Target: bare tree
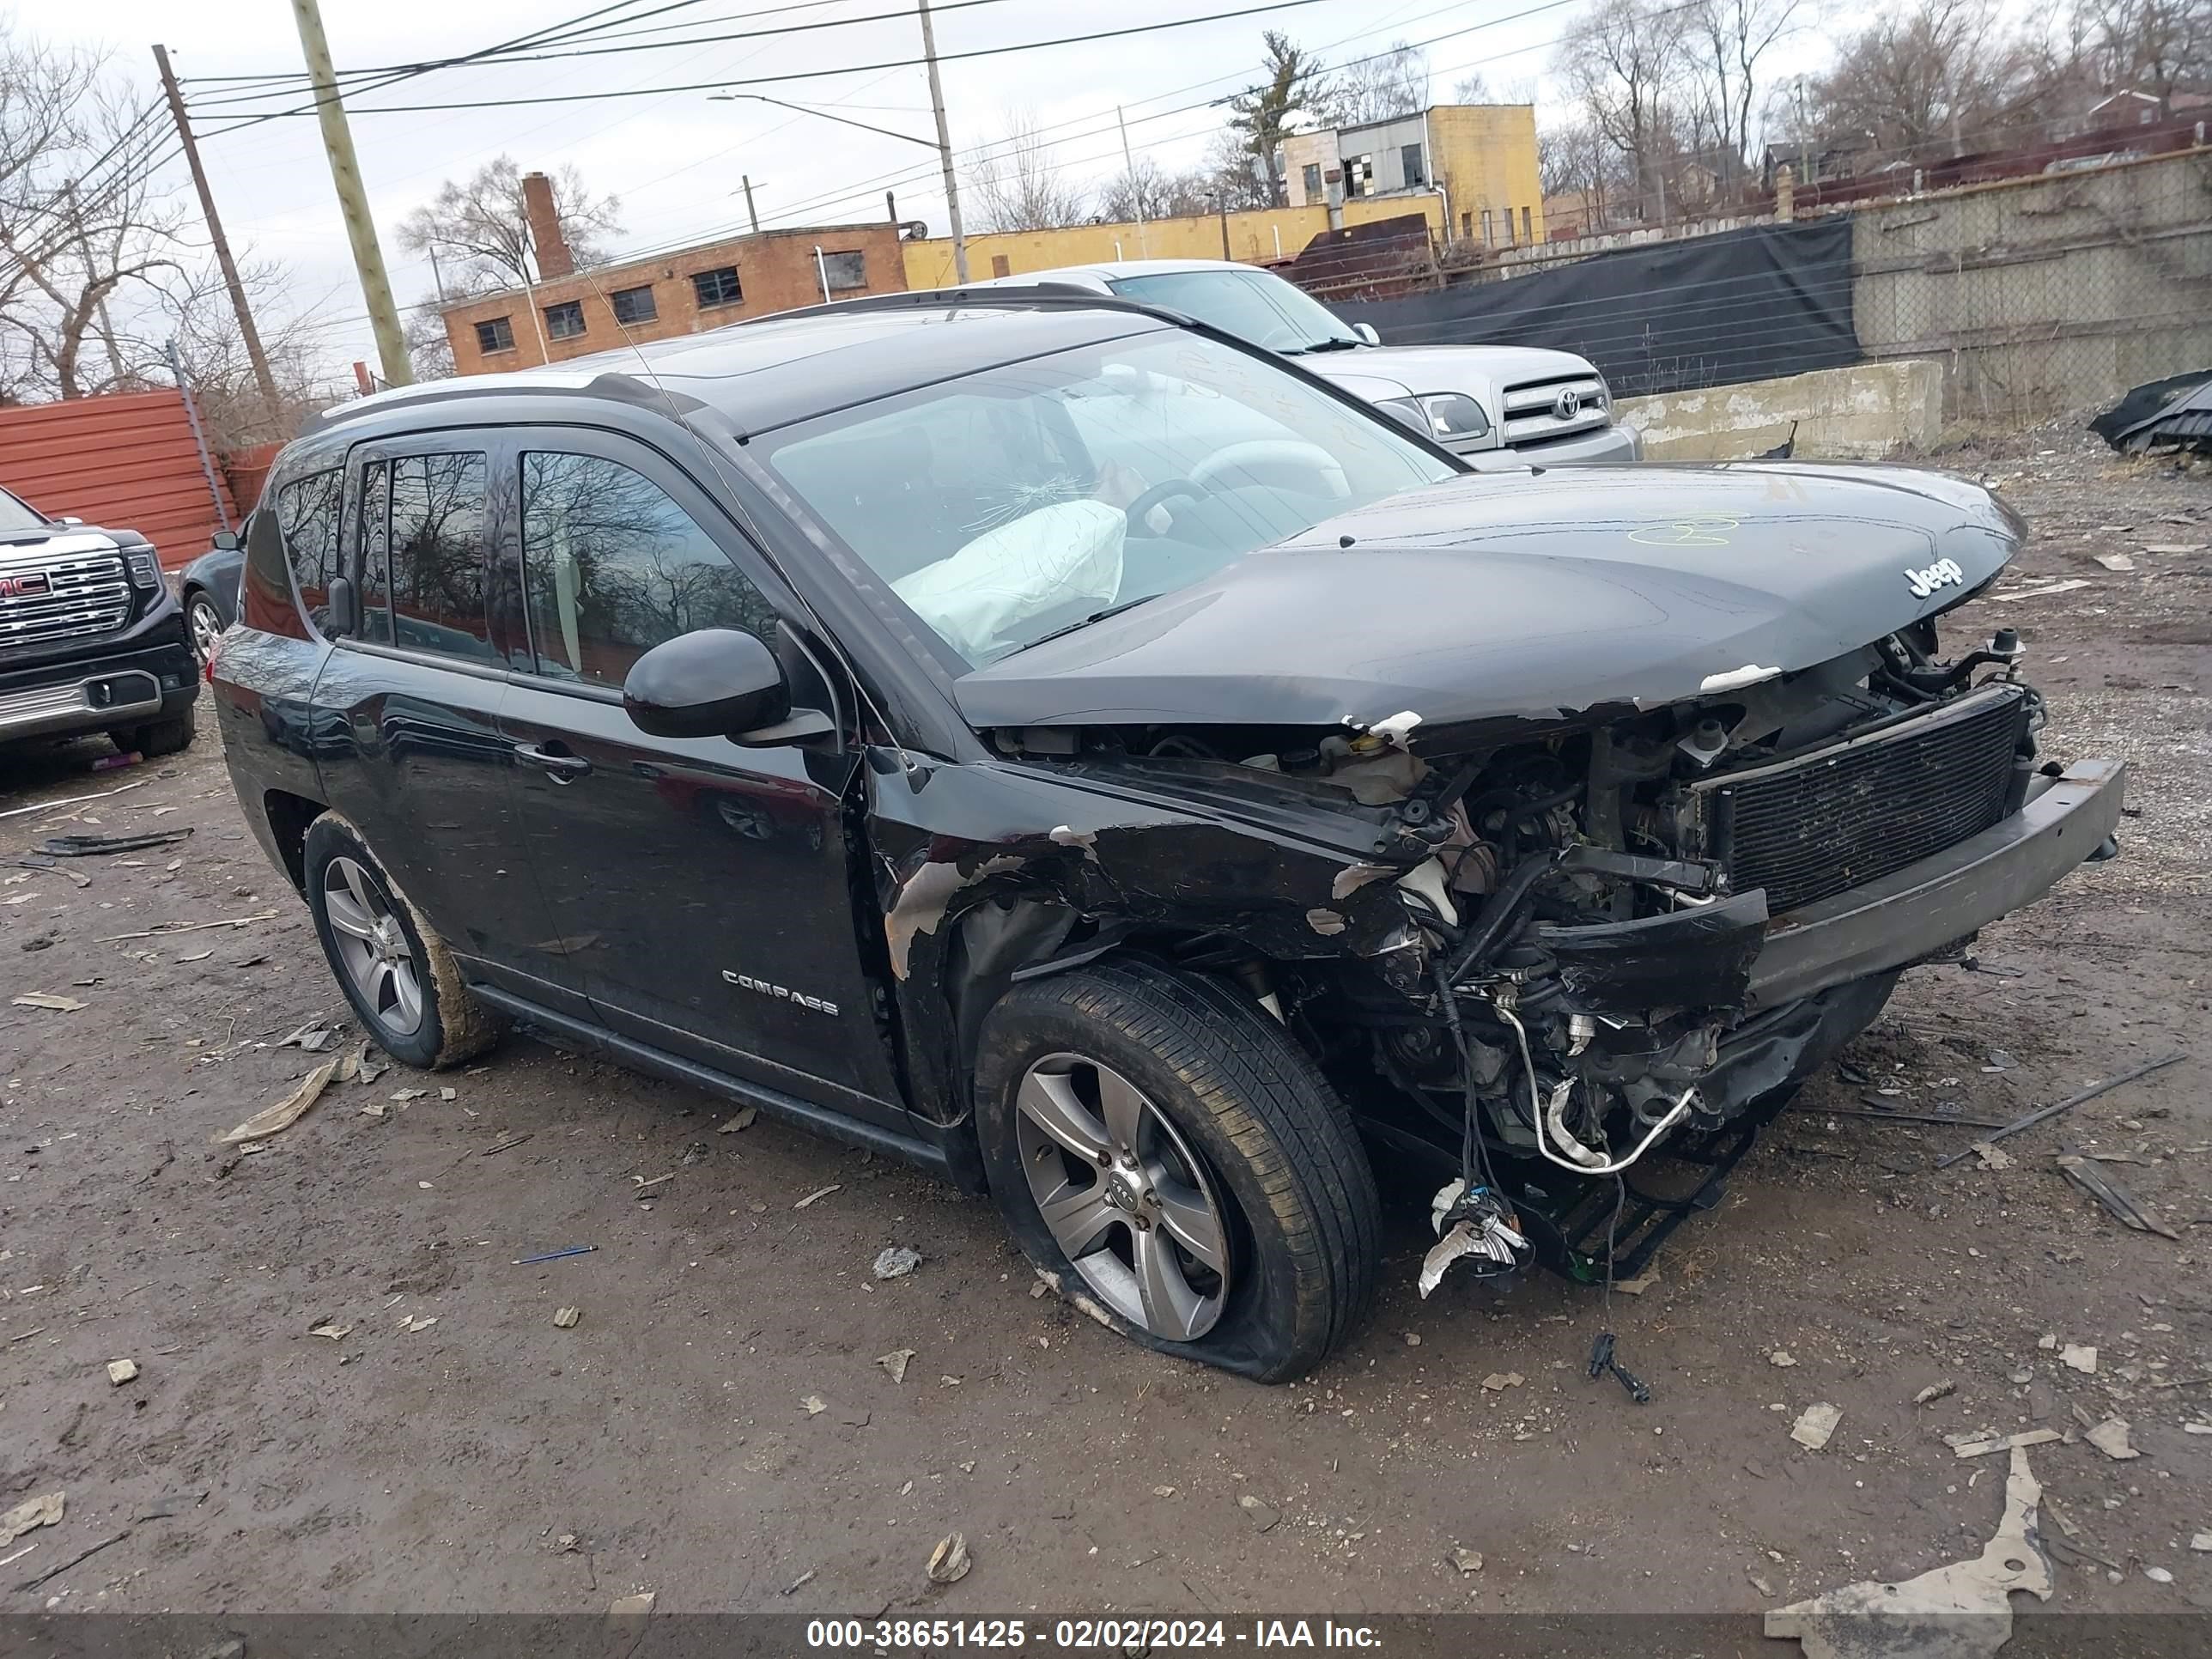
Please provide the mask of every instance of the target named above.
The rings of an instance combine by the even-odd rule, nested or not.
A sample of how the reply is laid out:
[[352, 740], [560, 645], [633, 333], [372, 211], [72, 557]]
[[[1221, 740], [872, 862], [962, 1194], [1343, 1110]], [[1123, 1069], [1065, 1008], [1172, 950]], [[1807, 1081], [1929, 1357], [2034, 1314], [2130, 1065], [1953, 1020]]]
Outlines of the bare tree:
[[451, 378], [457, 373], [454, 356], [441, 305], [434, 295], [404, 309], [402, 336], [417, 381]]
[[[1609, 227], [1612, 198], [1625, 188], [1632, 188], [1621, 156], [1590, 120], [1579, 118], [1540, 131], [1538, 143], [1540, 184], [1545, 198], [1547, 223], [1569, 223], [1583, 234], [1592, 234]], [[1577, 199], [1581, 210], [1577, 219], [1571, 208], [1554, 210], [1553, 198], [1564, 197]]]
[[[462, 182], [445, 181], [429, 204], [410, 213], [399, 224], [399, 240], [410, 252], [430, 258], [438, 267], [441, 287], [449, 296], [528, 286], [540, 280], [519, 167], [511, 157], [501, 155]], [[593, 196], [574, 166], [564, 166], [550, 177], [562, 234], [577, 267], [605, 263], [608, 242], [621, 233], [619, 199], [613, 196]]]
[[2187, 82], [2212, 82], [2212, 0], [2079, 0], [2073, 15], [2073, 36], [2101, 92], [2130, 88], [2157, 98], [2161, 114], [2172, 114], [2174, 93]]
[[1741, 188], [1746, 158], [1753, 152], [1753, 123], [1759, 106], [1760, 66], [1771, 49], [1796, 29], [1814, 0], [1692, 0], [1685, 16], [1685, 56], [1698, 110], [1701, 142], [1725, 198], [1733, 198]]
[[1426, 52], [1400, 40], [1384, 52], [1349, 64], [1328, 76], [1315, 100], [1316, 112], [1322, 120], [1337, 126], [1358, 125], [1418, 112], [1427, 106], [1430, 70]]
[[1253, 152], [1247, 140], [1233, 129], [1224, 129], [1212, 139], [1196, 180], [1206, 209], [1224, 209], [1231, 211], [1262, 210], [1282, 205], [1280, 178], [1272, 155], [1264, 159]]
[[1580, 114], [1626, 162], [1633, 181], [1632, 194], [1644, 217], [1658, 217], [1662, 211], [1662, 162], [1672, 145], [1674, 124], [1669, 102], [1683, 65], [1682, 12], [1653, 0], [1600, 0], [1566, 33], [1556, 62], [1574, 95]]
[[278, 395], [276, 407], [270, 408], [259, 388], [222, 275], [211, 259], [177, 270], [133, 319], [125, 349], [135, 376], [149, 385], [169, 383], [170, 358], [198, 400], [211, 447], [222, 451], [295, 436], [308, 417], [333, 400], [323, 388], [319, 307], [283, 312], [277, 303], [295, 289], [292, 273], [274, 261], [250, 260], [240, 267], [240, 279], [257, 320]]
[[1085, 195], [1081, 187], [1066, 177], [1032, 112], [1019, 111], [1007, 113], [1005, 137], [988, 145], [969, 170], [963, 191], [969, 201], [968, 214], [978, 229], [984, 231], [1020, 231], [1054, 228], [1079, 222], [1085, 214]]
[[1253, 205], [1281, 206], [1285, 199], [1276, 161], [1285, 137], [1295, 129], [1301, 117], [1317, 114], [1327, 91], [1321, 60], [1279, 32], [1270, 30], [1263, 33], [1265, 78], [1231, 100], [1230, 127], [1267, 181], [1264, 200]]
[[102, 58], [88, 52], [54, 49], [0, 24], [0, 362], [9, 377], [0, 393], [15, 398], [82, 396], [131, 383], [131, 368], [113, 319], [116, 310], [179, 268], [175, 252], [179, 213], [160, 201], [149, 185], [155, 112], [106, 79]]
[[1133, 167], [1116, 176], [1101, 189], [1097, 204], [1101, 216], [1111, 221], [1152, 220], [1203, 214], [1209, 210], [1209, 195], [1217, 186], [1205, 170], [1170, 173], [1149, 157], [1137, 157]]
[[2031, 56], [2003, 30], [1994, 0], [1913, 0], [1906, 8], [1878, 18], [1843, 43], [1831, 70], [1808, 82], [1810, 125], [1822, 143], [1862, 145], [1899, 162], [1963, 154], [1973, 143], [2015, 141], [2039, 113]]
[[1485, 74], [1478, 70], [1462, 76], [1454, 83], [1453, 101], [1459, 104], [1480, 105], [1499, 101], [1493, 94]]

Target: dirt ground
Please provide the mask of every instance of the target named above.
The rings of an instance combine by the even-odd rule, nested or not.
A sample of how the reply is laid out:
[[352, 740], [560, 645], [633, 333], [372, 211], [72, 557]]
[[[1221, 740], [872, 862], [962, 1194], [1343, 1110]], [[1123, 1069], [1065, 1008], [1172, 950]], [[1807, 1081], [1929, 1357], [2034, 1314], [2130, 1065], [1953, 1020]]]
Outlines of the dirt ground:
[[[0, 1548], [0, 1608], [593, 1612], [648, 1589], [660, 1611], [1017, 1612], [1753, 1611], [1872, 1575], [1909, 1573], [1977, 1553], [2000, 1516], [2003, 1458], [1959, 1459], [1944, 1437], [1978, 1428], [2062, 1431], [2030, 1452], [2060, 1564], [2054, 1611], [2212, 1608], [2212, 1222], [2206, 965], [2212, 921], [2212, 477], [2120, 463], [2073, 430], [2057, 428], [1939, 460], [1998, 486], [2036, 527], [2025, 559], [1949, 631], [2017, 626], [2051, 707], [2047, 754], [2124, 756], [2134, 767], [2124, 854], [1984, 936], [1979, 966], [1915, 969], [1878, 1027], [1770, 1130], [1719, 1210], [1678, 1232], [1642, 1295], [1612, 1298], [1620, 1355], [1656, 1391], [1647, 1407], [1581, 1367], [1607, 1316], [1600, 1294], [1541, 1278], [1499, 1292], [1455, 1279], [1424, 1304], [1413, 1291], [1425, 1216], [1395, 1214], [1383, 1297], [1363, 1334], [1307, 1384], [1266, 1389], [1141, 1353], [1042, 1295], [990, 1209], [918, 1174], [765, 1122], [727, 1133], [725, 1106], [516, 1035], [467, 1073], [343, 1085], [256, 1154], [212, 1144], [319, 1063], [279, 1038], [343, 1012], [300, 902], [245, 834], [211, 734], [180, 761], [91, 775], [103, 741], [5, 765], [0, 810], [129, 784], [126, 793], [0, 820], [0, 860], [56, 832], [192, 829], [183, 845], [73, 864], [91, 883], [0, 865], [0, 1506], [65, 1489], [64, 1518]], [[1972, 1132], [1832, 1115], [1874, 1106], [2002, 1120], [2177, 1048], [2189, 1058], [2009, 1142], [2010, 1167], [1929, 1167]], [[2127, 1231], [2061, 1177], [2061, 1146], [2090, 1152], [2179, 1237]], [[931, 1547], [957, 1529], [975, 1566], [950, 1589], [925, 1582]], [[1815, 1401], [1843, 1411], [1825, 1450], [1794, 1445], [1792, 1419]], [[2080, 1431], [2121, 1415], [2141, 1455], [2115, 1462]], [[922, 1252], [917, 1273], [878, 1284], [869, 1266], [891, 1243]], [[2053, 1342], [2096, 1348], [2094, 1374], [2066, 1365]], [[76, 1012], [14, 1006], [30, 992], [79, 999]], [[515, 1259], [578, 1244], [593, 1252], [532, 1267]], [[877, 1357], [913, 1350], [902, 1382]], [[2062, 578], [2087, 586], [2004, 599]]]

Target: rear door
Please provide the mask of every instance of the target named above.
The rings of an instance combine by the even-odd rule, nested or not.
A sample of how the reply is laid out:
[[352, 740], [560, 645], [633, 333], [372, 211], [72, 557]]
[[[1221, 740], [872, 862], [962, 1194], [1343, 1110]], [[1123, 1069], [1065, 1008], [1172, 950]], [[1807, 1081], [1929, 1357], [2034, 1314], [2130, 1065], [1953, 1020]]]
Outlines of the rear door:
[[523, 975], [548, 942], [559, 953], [516, 834], [508, 781], [513, 755], [497, 724], [507, 671], [492, 641], [493, 548], [499, 519], [513, 511], [513, 499], [494, 492], [495, 433], [465, 429], [410, 434], [358, 445], [348, 457], [346, 540], [343, 557], [362, 598], [362, 624], [356, 637], [339, 639], [315, 687], [319, 744], [325, 795], [456, 952], [500, 980]]
[[786, 591], [731, 519], [684, 471], [641, 442], [578, 428], [520, 431], [512, 461], [532, 672], [516, 676], [500, 722], [517, 756], [513, 784], [536, 874], [598, 1018], [619, 1034], [885, 1127], [906, 1128], [875, 986], [864, 967], [842, 815], [858, 760], [849, 745], [834, 741], [747, 748], [722, 738], [659, 739], [639, 731], [622, 708], [621, 687], [631, 665], [652, 646], [702, 627], [749, 629], [776, 647], [803, 684], [812, 668], [782, 629]]

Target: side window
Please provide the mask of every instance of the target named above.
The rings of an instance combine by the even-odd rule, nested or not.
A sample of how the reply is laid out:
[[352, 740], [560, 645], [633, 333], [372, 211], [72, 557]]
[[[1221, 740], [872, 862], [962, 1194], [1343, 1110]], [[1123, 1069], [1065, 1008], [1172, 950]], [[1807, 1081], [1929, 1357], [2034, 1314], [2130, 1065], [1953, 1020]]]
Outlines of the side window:
[[483, 453], [442, 453], [371, 460], [364, 468], [362, 493], [363, 637], [414, 649], [493, 661], [486, 606], [487, 553], [485, 529], [489, 463]]
[[341, 468], [315, 473], [283, 483], [274, 494], [273, 510], [300, 598], [319, 628], [325, 620], [328, 586], [339, 571], [339, 530], [344, 475]]
[[619, 688], [635, 659], [653, 645], [696, 629], [714, 627], [750, 629], [774, 647], [776, 616], [766, 599], [682, 507], [648, 478], [626, 465], [596, 456], [567, 453], [531, 453], [522, 456], [523, 544], [526, 600], [538, 673], [547, 677]]

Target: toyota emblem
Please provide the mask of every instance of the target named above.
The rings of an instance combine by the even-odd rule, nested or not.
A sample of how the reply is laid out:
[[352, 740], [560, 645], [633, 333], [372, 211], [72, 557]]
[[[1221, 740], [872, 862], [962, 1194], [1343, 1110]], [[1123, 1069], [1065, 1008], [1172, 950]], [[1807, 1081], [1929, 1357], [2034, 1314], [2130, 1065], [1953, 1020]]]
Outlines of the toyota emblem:
[[1581, 400], [1577, 392], [1571, 387], [1563, 390], [1558, 394], [1553, 405], [1554, 416], [1562, 421], [1569, 421], [1577, 417], [1581, 409]]

